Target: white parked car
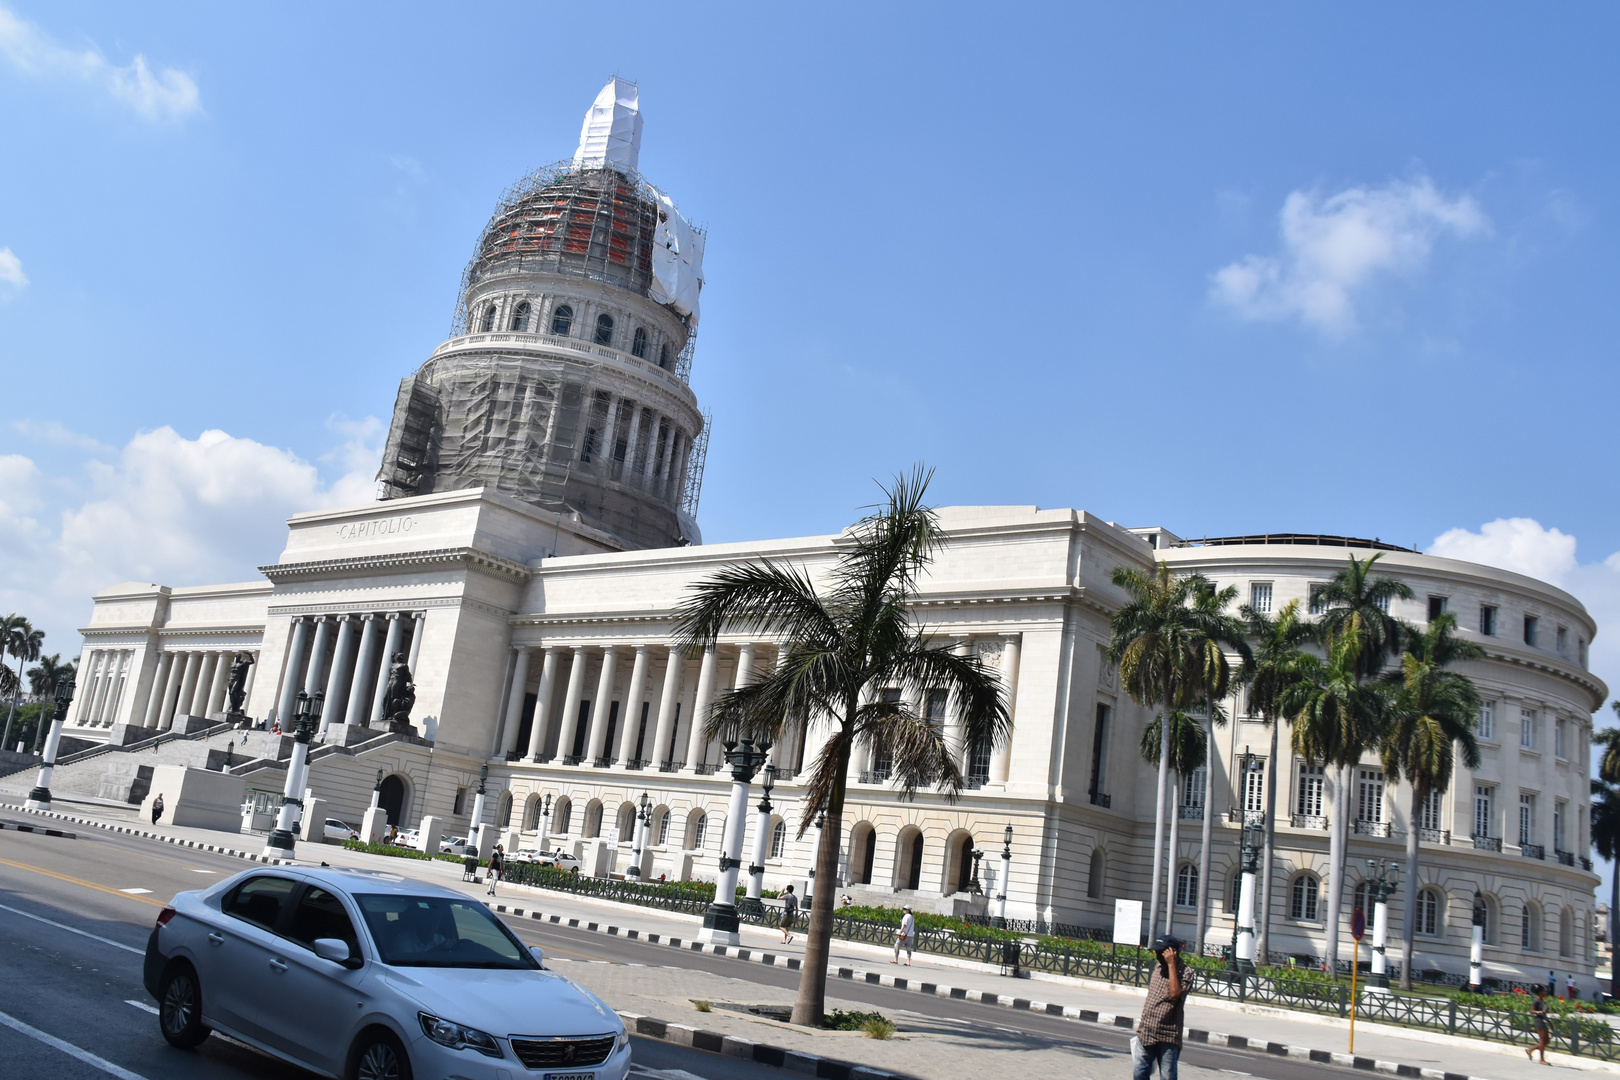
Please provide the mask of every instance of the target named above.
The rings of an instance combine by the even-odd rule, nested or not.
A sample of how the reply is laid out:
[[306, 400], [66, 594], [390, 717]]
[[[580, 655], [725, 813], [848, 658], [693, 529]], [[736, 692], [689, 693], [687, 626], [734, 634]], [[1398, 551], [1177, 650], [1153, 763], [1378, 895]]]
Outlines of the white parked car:
[[535, 848], [522, 848], [513, 852], [506, 857], [508, 862], [523, 863], [530, 863], [537, 862], [544, 858], [547, 853], [541, 849]]
[[324, 820], [324, 835], [326, 840], [342, 842], [348, 840], [359, 840], [359, 832], [339, 819], [329, 817]]
[[545, 969], [540, 949], [525, 945], [481, 903], [444, 888], [380, 872], [335, 868], [277, 868], [247, 870], [205, 890], [179, 893], [160, 914], [147, 946], [142, 980], [159, 1004], [159, 1030], [175, 1047], [193, 1048], [215, 1030], [322, 1075], [357, 1080], [405, 1080], [453, 1076], [481, 1080], [536, 1074], [555, 1080], [624, 1080], [630, 1068], [629, 1036], [621, 1019], [601, 1000], [571, 980]]
[[419, 845], [419, 830], [413, 829], [398, 831], [395, 842], [396, 846], [407, 847], [405, 848], [416, 849]]
[[440, 853], [454, 855], [462, 855], [468, 853], [469, 838], [464, 836], [441, 838], [439, 846]]
[[560, 869], [570, 871], [579, 869], [582, 865], [580, 860], [568, 852], [559, 850], [541, 854], [537, 860], [542, 866], [551, 866]]

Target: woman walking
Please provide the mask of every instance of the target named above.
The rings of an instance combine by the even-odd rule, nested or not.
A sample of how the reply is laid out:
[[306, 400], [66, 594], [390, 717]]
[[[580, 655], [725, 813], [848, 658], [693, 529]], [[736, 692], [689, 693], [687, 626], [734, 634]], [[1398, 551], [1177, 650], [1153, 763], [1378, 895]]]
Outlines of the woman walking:
[[796, 924], [798, 909], [798, 899], [794, 892], [794, 885], [788, 884], [781, 898], [783, 902], [783, 912], [780, 923], [783, 944], [789, 944], [792, 940], [792, 931]]
[[503, 876], [504, 862], [503, 846], [498, 844], [492, 852], [489, 862], [487, 877], [487, 895], [495, 895], [496, 882]]
[[1540, 1052], [1540, 1064], [1547, 1065], [1545, 1052], [1550, 1040], [1549, 1011], [1546, 988], [1538, 988], [1531, 1006], [1531, 1015], [1534, 1031], [1538, 1039], [1536, 1045], [1526, 1049], [1527, 1056], [1534, 1062], [1536, 1053]]

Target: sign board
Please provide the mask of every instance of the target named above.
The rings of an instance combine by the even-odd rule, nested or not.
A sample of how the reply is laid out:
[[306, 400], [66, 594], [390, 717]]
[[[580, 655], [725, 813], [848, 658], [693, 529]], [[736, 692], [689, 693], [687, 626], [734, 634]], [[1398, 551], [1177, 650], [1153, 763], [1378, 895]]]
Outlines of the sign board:
[[1116, 899], [1113, 933], [1113, 943], [1139, 947], [1141, 942], [1143, 901], [1138, 900]]
[[1356, 908], [1353, 913], [1351, 921], [1351, 933], [1353, 938], [1358, 942], [1363, 938], [1365, 931], [1365, 915], [1362, 909]]
[[620, 830], [618, 826], [613, 826], [607, 830], [606, 836], [606, 840], [609, 845], [617, 846], [621, 842], [620, 837]]

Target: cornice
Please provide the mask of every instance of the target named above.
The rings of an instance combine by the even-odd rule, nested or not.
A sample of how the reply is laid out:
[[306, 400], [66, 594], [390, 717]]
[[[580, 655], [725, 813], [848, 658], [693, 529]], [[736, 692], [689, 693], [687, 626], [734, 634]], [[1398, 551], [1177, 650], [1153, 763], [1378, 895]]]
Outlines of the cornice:
[[522, 583], [529, 579], [533, 571], [527, 565], [464, 546], [300, 562], [271, 564], [258, 567], [259, 571], [276, 584], [377, 571], [395, 573], [420, 569], [463, 567], [505, 580]]

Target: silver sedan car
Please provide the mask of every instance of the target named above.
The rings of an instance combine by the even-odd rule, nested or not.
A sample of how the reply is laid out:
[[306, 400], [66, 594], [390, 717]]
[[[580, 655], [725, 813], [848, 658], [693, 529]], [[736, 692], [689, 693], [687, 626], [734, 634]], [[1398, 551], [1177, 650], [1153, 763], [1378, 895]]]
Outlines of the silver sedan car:
[[350, 869], [277, 867], [245, 871], [206, 890], [180, 893], [160, 914], [148, 942], [143, 973], [146, 987], [158, 1002], [160, 1032], [175, 1047], [193, 1048], [215, 1029], [318, 1074], [350, 1080], [437, 1080], [451, 1076], [475, 1080], [624, 1080], [630, 1066], [629, 1038], [622, 1020], [588, 989], [544, 967], [541, 951], [524, 945], [485, 905], [451, 890], [389, 874]]

